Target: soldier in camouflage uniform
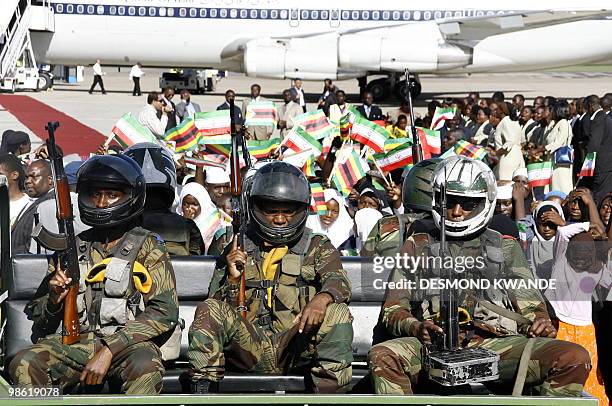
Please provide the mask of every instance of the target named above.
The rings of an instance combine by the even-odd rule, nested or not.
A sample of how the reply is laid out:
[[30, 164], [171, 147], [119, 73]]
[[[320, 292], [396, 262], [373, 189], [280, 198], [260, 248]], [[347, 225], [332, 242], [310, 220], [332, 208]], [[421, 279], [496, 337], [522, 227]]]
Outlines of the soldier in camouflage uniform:
[[[308, 181], [298, 169], [286, 163], [278, 161], [264, 166], [255, 174], [248, 190], [249, 229], [239, 249], [236, 237], [220, 257], [209, 289], [210, 297], [198, 306], [189, 334], [189, 357], [191, 369], [192, 392], [205, 393], [211, 390], [211, 382], [218, 382], [223, 378], [227, 361], [233, 369], [251, 372], [277, 374], [309, 370], [316, 392], [333, 393], [346, 390], [351, 381], [352, 343], [352, 317], [347, 306], [351, 292], [350, 283], [340, 261], [340, 255], [326, 237], [312, 234], [305, 226], [310, 196]], [[246, 318], [241, 317], [236, 308], [241, 274], [240, 267], [246, 274]]]
[[359, 254], [365, 257], [382, 256], [393, 256], [398, 253], [409, 234], [410, 225], [417, 220], [430, 217], [432, 196], [431, 179], [434, 168], [441, 161], [438, 157], [418, 162], [405, 176], [402, 187], [402, 198], [405, 214], [385, 216], [379, 220], [371, 231]]
[[174, 334], [178, 320], [178, 303], [173, 270], [163, 241], [153, 234], [137, 226], [144, 206], [145, 194], [144, 176], [136, 163], [126, 156], [107, 156], [92, 157], [79, 169], [77, 186], [79, 208], [82, 221], [93, 228], [77, 236], [80, 271], [80, 285], [77, 303], [81, 324], [81, 336], [75, 344], [67, 345], [62, 343], [62, 336], [55, 333], [62, 324], [64, 301], [71, 281], [63, 270], [57, 269], [54, 260], [50, 261], [49, 273], [40, 286], [35, 299], [27, 305], [26, 312], [33, 323], [33, 345], [17, 353], [9, 365], [9, 374], [14, 384], [22, 386], [40, 386], [59, 385], [66, 394], [80, 386], [79, 392], [98, 392], [106, 380], [112, 390], [132, 394], [156, 394], [161, 391], [164, 368], [162, 360], [165, 349], [177, 351], [181, 335]]
[[[534, 340], [525, 382], [533, 392], [546, 396], [580, 396], [591, 367], [588, 351], [576, 344], [554, 339], [556, 331], [550, 320], [544, 301], [537, 289], [513, 289], [503, 290], [491, 288], [483, 291], [456, 291], [460, 305], [469, 313], [473, 321], [460, 330], [459, 339], [460, 346], [481, 346], [500, 355], [499, 371], [501, 384], [511, 384], [517, 375], [518, 363], [530, 337]], [[520, 247], [514, 239], [503, 239], [500, 234], [487, 228], [494, 212], [496, 188], [493, 174], [485, 164], [462, 157], [451, 157], [439, 164], [434, 173], [434, 206], [440, 198], [439, 189], [446, 176], [447, 186], [447, 218], [448, 254], [452, 257], [482, 257], [486, 265], [476, 276], [474, 268], [466, 270], [461, 278], [470, 276], [522, 280], [533, 278]], [[442, 330], [436, 323], [436, 316], [439, 310], [439, 291], [418, 289], [420, 279], [436, 276], [435, 270], [422, 267], [415, 273], [397, 267], [393, 272], [390, 282], [415, 281], [417, 289], [408, 289], [404, 286], [389, 287], [381, 313], [383, 323], [390, 333], [397, 338], [375, 345], [369, 353], [369, 364], [376, 394], [411, 394], [421, 378], [421, 351], [424, 344], [429, 344]], [[412, 256], [428, 255], [436, 257], [441, 247], [426, 234], [415, 234], [402, 246], [402, 253]], [[438, 229], [441, 219], [440, 213], [435, 208], [432, 213]]]

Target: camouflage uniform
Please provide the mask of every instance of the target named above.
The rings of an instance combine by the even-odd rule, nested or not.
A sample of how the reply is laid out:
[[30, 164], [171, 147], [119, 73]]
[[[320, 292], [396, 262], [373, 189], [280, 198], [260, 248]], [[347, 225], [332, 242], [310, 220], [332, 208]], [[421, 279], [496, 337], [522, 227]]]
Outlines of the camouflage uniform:
[[[429, 290], [424, 292], [417, 289], [388, 289], [381, 313], [382, 322], [393, 336], [399, 337], [374, 346], [368, 355], [370, 368], [376, 393], [383, 394], [412, 394], [412, 384], [418, 384], [421, 367], [421, 342], [415, 337], [409, 337], [409, 329], [412, 323], [432, 318], [439, 309], [436, 291]], [[524, 328], [518, 327], [516, 322], [486, 309], [470, 298], [486, 296], [485, 300], [514, 311], [532, 321], [536, 318], [549, 318], [545, 305], [538, 290], [519, 289], [502, 291], [492, 288], [483, 292], [460, 291], [459, 306], [473, 311], [474, 328], [471, 332], [461, 331], [458, 338], [462, 346], [482, 346], [500, 355], [500, 380], [502, 384], [512, 383], [515, 377], [522, 352], [528, 340], [524, 333]], [[580, 396], [585, 381], [591, 369], [589, 352], [577, 344], [549, 338], [537, 337], [535, 342], [525, 383], [539, 394], [549, 396]], [[511, 239], [503, 239], [495, 231], [487, 230], [478, 237], [469, 241], [457, 242], [449, 241], [448, 247], [451, 257], [485, 255], [488, 270], [496, 273], [493, 277], [508, 279], [532, 279], [531, 274], [518, 242]], [[419, 255], [428, 249], [429, 239], [415, 233], [404, 245], [401, 252], [410, 255]], [[416, 282], [422, 269], [412, 275], [396, 268], [389, 281], [412, 280]], [[431, 270], [424, 270], [426, 277], [432, 277]]]
[[[99, 310], [94, 299], [91, 313], [87, 313], [82, 306], [78, 306], [82, 324], [80, 341], [71, 345], [63, 345], [60, 334], [55, 334], [62, 321], [63, 313], [61, 304], [56, 310], [48, 301], [48, 280], [55, 267], [52, 262], [49, 267], [49, 274], [40, 285], [38, 297], [26, 306], [28, 317], [34, 321], [32, 338], [35, 344], [17, 353], [9, 365], [9, 373], [14, 384], [28, 386], [60, 385], [65, 393], [75, 388], [84, 367], [98, 349], [105, 345], [111, 350], [113, 357], [107, 376], [111, 388], [130, 394], [156, 394], [161, 392], [163, 369], [160, 347], [167, 340], [178, 323], [178, 301], [176, 293], [174, 273], [163, 241], [156, 236], [148, 234], [135, 258], [148, 272], [153, 282], [150, 291], [142, 296], [144, 308], [134, 319], [112, 334], [105, 336], [98, 331], [91, 331], [89, 318]], [[106, 253], [100, 243], [80, 243], [80, 254], [85, 253], [89, 245], [90, 266], [116, 254], [121, 242]], [[84, 272], [81, 273], [80, 299], [84, 296]], [[92, 229], [81, 234], [82, 240], [87, 241]], [[134, 283], [128, 287], [128, 295], [135, 293]], [[100, 389], [87, 386], [86, 390], [96, 391]]]
[[[263, 263], [256, 244], [250, 239], [245, 239], [245, 249], [249, 259], [245, 267], [246, 279], [247, 317], [243, 319], [236, 311], [238, 286], [228, 283], [225, 257], [229, 249], [220, 257], [209, 289], [210, 297], [198, 306], [189, 334], [189, 356], [192, 379], [216, 382], [223, 378], [227, 361], [231, 367], [238, 370], [258, 373], [281, 374], [309, 368], [316, 392], [331, 393], [345, 390], [351, 381], [352, 371], [352, 318], [347, 305], [351, 292], [350, 283], [340, 261], [339, 254], [326, 237], [312, 234], [307, 228], [301, 238], [282, 259], [276, 274], [273, 291], [272, 310], [266, 306], [265, 289], [261, 289], [260, 269]], [[309, 334], [300, 334], [293, 320], [315, 294], [327, 292], [335, 301], [328, 306], [322, 323], [318, 330]]]
[[360, 252], [361, 256], [366, 257], [370, 257], [379, 256], [383, 257], [388, 256], [393, 256], [398, 253], [408, 235], [408, 231], [411, 224], [416, 220], [424, 217], [424, 214], [408, 213], [404, 214], [383, 217], [379, 219], [370, 233]]

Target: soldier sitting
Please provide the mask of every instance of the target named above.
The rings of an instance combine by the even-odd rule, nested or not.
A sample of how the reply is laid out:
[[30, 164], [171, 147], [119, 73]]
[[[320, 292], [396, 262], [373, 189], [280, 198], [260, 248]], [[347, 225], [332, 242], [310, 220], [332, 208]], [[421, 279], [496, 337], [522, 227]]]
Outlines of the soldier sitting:
[[[347, 305], [351, 292], [350, 283], [342, 266], [338, 252], [326, 237], [312, 233], [305, 225], [310, 197], [309, 185], [303, 174], [296, 168], [284, 162], [277, 161], [264, 166], [256, 172], [247, 192], [248, 201], [249, 227], [244, 239], [244, 246], [239, 246], [236, 236], [219, 258], [209, 289], [209, 298], [198, 306], [189, 334], [189, 347], [190, 375], [193, 393], [205, 393], [212, 390], [211, 384], [220, 381], [224, 375], [226, 364], [240, 371], [275, 374], [309, 370], [316, 393], [333, 393], [346, 390], [351, 381], [352, 343], [352, 319]], [[236, 310], [242, 271], [246, 278], [246, 318]]]
[[34, 321], [32, 338], [35, 344], [18, 352], [10, 363], [9, 374], [14, 384], [21, 386], [41, 386], [60, 385], [64, 393], [72, 392], [80, 383], [80, 392], [98, 392], [107, 380], [111, 390], [132, 394], [157, 394], [161, 392], [164, 369], [162, 358], [166, 348], [177, 355], [180, 344], [180, 334], [172, 334], [178, 327], [178, 306], [173, 271], [163, 240], [138, 226], [145, 202], [145, 180], [140, 168], [133, 160], [125, 156], [104, 155], [91, 158], [79, 169], [77, 182], [78, 204], [82, 221], [93, 228], [79, 234], [77, 240], [80, 274], [80, 283], [77, 304], [81, 323], [80, 336], [77, 342], [69, 345], [63, 343], [62, 335], [55, 334], [62, 321], [65, 302], [72, 279], [51, 260], [49, 273], [40, 286], [35, 299], [26, 306], [26, 314]]
[[[535, 392], [545, 396], [580, 396], [591, 367], [589, 353], [577, 344], [554, 339], [556, 333], [538, 289], [497, 289], [493, 287], [485, 290], [457, 290], [459, 306], [465, 308], [472, 321], [461, 329], [459, 335], [460, 347], [480, 346], [500, 355], [499, 380], [503, 384], [511, 383], [517, 375], [519, 361], [530, 338], [533, 344], [525, 381]], [[524, 255], [516, 240], [503, 238], [500, 234], [488, 228], [495, 208], [496, 192], [495, 179], [491, 170], [482, 162], [457, 156], [449, 158], [438, 164], [433, 174], [434, 204], [433, 216], [436, 227], [440, 228], [441, 216], [436, 202], [440, 201], [441, 185], [446, 182], [447, 206], [445, 222], [449, 257], [480, 259], [486, 266], [466, 268], [460, 278], [497, 278], [528, 281], [532, 278]], [[413, 394], [413, 384], [418, 384], [422, 367], [422, 347], [444, 331], [436, 324], [436, 316], [440, 309], [439, 290], [418, 288], [421, 280], [436, 277], [434, 265], [417, 267], [415, 274], [406, 268], [395, 268], [391, 277], [392, 282], [415, 281], [417, 289], [388, 289], [382, 309], [382, 322], [390, 333], [397, 338], [375, 345], [368, 355], [371, 373], [376, 394]], [[437, 257], [436, 244], [428, 234], [416, 233], [404, 244], [401, 252], [413, 258]]]

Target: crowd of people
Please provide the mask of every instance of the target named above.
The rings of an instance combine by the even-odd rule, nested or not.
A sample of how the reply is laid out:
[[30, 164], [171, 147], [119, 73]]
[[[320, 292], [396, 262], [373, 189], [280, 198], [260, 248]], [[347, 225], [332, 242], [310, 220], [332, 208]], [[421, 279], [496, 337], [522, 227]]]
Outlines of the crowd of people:
[[[8, 370], [16, 385], [60, 383], [66, 388], [80, 380], [99, 385], [107, 374], [123, 379], [122, 391], [130, 393], [160, 393], [163, 371], [154, 338], [174, 328], [177, 316], [171, 266], [166, 255], [214, 255], [220, 257], [207, 299], [199, 305], [189, 336], [192, 391], [205, 394], [223, 377], [226, 361], [243, 370], [274, 373], [287, 370], [277, 355], [284, 351], [296, 353], [282, 362], [308, 361], [315, 391], [340, 392], [350, 385], [351, 349], [350, 285], [339, 256], [388, 257], [399, 253], [416, 256], [431, 253], [444, 216], [450, 255], [482, 255], [502, 276], [523, 279], [554, 279], [564, 289], [522, 290], [480, 294], [476, 302], [494, 302], [509, 310], [499, 315], [485, 306], [466, 306], [473, 321], [471, 331], [461, 331], [462, 346], [483, 346], [501, 356], [500, 382], [511, 383], [529, 338], [537, 339], [530, 356], [539, 366], [528, 370], [527, 383], [544, 396], [580, 396], [583, 388], [607, 405], [612, 385], [612, 371], [606, 363], [612, 324], [607, 296], [612, 280], [608, 259], [612, 201], [612, 94], [568, 100], [537, 96], [530, 105], [521, 94], [508, 101], [501, 91], [486, 99], [474, 91], [463, 99], [432, 100], [423, 116], [414, 115], [408, 102], [384, 112], [366, 91], [357, 107], [346, 102], [346, 94], [327, 79], [317, 105], [334, 124], [353, 111], [385, 128], [390, 139], [411, 139], [414, 127], [438, 127], [441, 149], [426, 160], [386, 172], [370, 160], [367, 172], [351, 185], [349, 193], [330, 180], [345, 134], [340, 132], [325, 152], [316, 157], [314, 174], [282, 161], [287, 148], [279, 148], [243, 172], [250, 224], [242, 247], [233, 233], [229, 168], [193, 164], [161, 143], [138, 143], [123, 150], [116, 145], [104, 146], [92, 158], [63, 157], [75, 210], [75, 229], [92, 254], [89, 267], [116, 255], [128, 235], [143, 235], [137, 257], [155, 283], [153, 293], [145, 292], [140, 324], [127, 321], [111, 332], [102, 332], [102, 349], [93, 346], [93, 336], [82, 342], [82, 358], [61, 378], [53, 377], [53, 370], [64, 371], [60, 366], [34, 365], [31, 354], [52, 348], [61, 365], [62, 350], [54, 331], [69, 282], [63, 272], [53, 269], [46, 294], [27, 307], [44, 340], [17, 354]], [[438, 308], [414, 292], [391, 288], [386, 294], [380, 321], [391, 339], [375, 344], [368, 358], [374, 391], [381, 394], [412, 393], [421, 367], [421, 347], [441, 332], [435, 321]], [[9, 190], [12, 255], [46, 252], [29, 236], [37, 223], [56, 231], [54, 206], [55, 193], [46, 145], [33, 152], [26, 133], [6, 130], [0, 148], [0, 174], [6, 176]], [[285, 139], [308, 108], [301, 81], [283, 92], [276, 126], [243, 126], [249, 103], [262, 100], [260, 85], [252, 84], [249, 96], [230, 113], [248, 140]], [[137, 117], [139, 123], [162, 141], [166, 132], [202, 110], [185, 89], [180, 92], [181, 102], [173, 103], [174, 88], [148, 94], [147, 105]], [[247, 274], [247, 321], [235, 310], [241, 271]], [[527, 169], [531, 164], [548, 164], [552, 172], [546, 184], [535, 183]], [[453, 152], [461, 141], [483, 148], [487, 154], [474, 160]], [[323, 185], [323, 210], [312, 212], [312, 183]], [[125, 366], [145, 357], [148, 361], [141, 376], [128, 376]], [[237, 95], [229, 89], [217, 110], [228, 110]], [[454, 114], [439, 125], [435, 119], [438, 109], [450, 109]], [[412, 279], [415, 275], [395, 268], [390, 280]], [[582, 174], [583, 162], [595, 156], [593, 172]], [[105, 323], [94, 316], [87, 323], [101, 331]], [[444, 185], [447, 213], [439, 211]], [[306, 337], [297, 346], [293, 337]]]

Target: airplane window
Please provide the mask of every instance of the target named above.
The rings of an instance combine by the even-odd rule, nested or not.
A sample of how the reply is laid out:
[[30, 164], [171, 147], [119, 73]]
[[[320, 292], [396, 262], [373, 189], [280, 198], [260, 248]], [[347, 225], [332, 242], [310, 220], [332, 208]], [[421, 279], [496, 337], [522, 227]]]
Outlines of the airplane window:
[[248, 17], [249, 11], [250, 10], [245, 9], [241, 9], [240, 12], [240, 18], [244, 19]]
[[413, 16], [414, 20], [420, 20], [421, 16], [421, 12], [417, 10], [415, 12], [414, 10]]
[[460, 11], [456, 11], [455, 13], [455, 17], [462, 17], [464, 16], [462, 12]]
[[394, 11], [392, 17], [392, 19], [396, 21], [399, 20], [401, 15], [399, 11]]
[[366, 10], [364, 11], [362, 11], [362, 20], [369, 20], [370, 18], [370, 12]]
[[214, 8], [213, 7], [210, 11], [210, 17], [215, 18], [217, 17], [217, 12], [218, 10]]
[[166, 10], [166, 8], [162, 7], [159, 10], [159, 16], [161, 17], [165, 17], [167, 13]]
[[117, 11], [117, 7], [115, 6], [110, 6], [109, 9], [109, 13], [112, 15], [116, 15]]
[[199, 12], [200, 19], [201, 18], [206, 18], [207, 16], [207, 9], [203, 8], [201, 8]]
[[168, 8], [167, 11], [167, 16], [169, 17], [173, 17], [175, 14], [175, 9], [173, 8]]
[[118, 9], [118, 14], [121, 15], [125, 15], [125, 7], [123, 6], [119, 6]]
[[77, 8], [76, 9], [78, 14], [82, 14], [84, 11], [84, 6], [82, 5], [77, 5]]
[[444, 13], [444, 17], [446, 18], [450, 18], [452, 17], [452, 13], [451, 11], [447, 11]]
[[150, 17], [151, 16], [156, 16], [157, 12], [155, 7], [149, 7], [148, 12]]
[[378, 11], [373, 11], [372, 14], [372, 19], [375, 20], [379, 20], [380, 18], [380, 12]]
[[226, 9], [221, 9], [220, 12], [220, 17], [223, 18], [227, 18], [228, 12], [228, 10]]
[[268, 17], [268, 10], [261, 10], [261, 14], [260, 14], [262, 19], [267, 19]]
[[301, 17], [299, 17], [303, 20], [307, 20], [310, 19], [310, 15], [309, 10], [302, 10], [301, 13]]
[[139, 7], [138, 12], [139, 16], [146, 16], [147, 11], [145, 7]]
[[128, 9], [128, 13], [130, 16], [134, 16], [136, 14], [136, 10], [135, 7], [129, 7]]
[[318, 20], [319, 18], [319, 11], [317, 10], [312, 10], [311, 15], [311, 19], [314, 20]]
[[429, 11], [425, 11], [423, 14], [424, 19], [426, 20], [430, 20], [431, 18], [431, 12]]
[[290, 12], [290, 19], [295, 20], [297, 20], [299, 17], [298, 10], [296, 9], [292, 9]]
[[331, 13], [331, 19], [335, 20], [339, 19], [339, 11], [337, 10], [332, 10]]
[[271, 18], [273, 19], [277, 19], [278, 17], [278, 10], [271, 10], [270, 15]]
[[359, 15], [360, 15], [359, 11], [355, 11], [357, 10], [353, 11], [352, 12], [351, 19], [354, 20], [359, 20]]
[[346, 10], [345, 10], [341, 12], [341, 16], [342, 20], [349, 20], [350, 18], [350, 12]]
[[55, 7], [55, 12], [59, 13], [63, 13], [64, 9], [64, 8], [63, 4], [57, 4]]
[[194, 18], [197, 17], [198, 11], [198, 10], [194, 8], [190, 8], [189, 11], [189, 13], [190, 17]]
[[497, 15], [504, 15], [505, 13], [505, 11], [501, 10], [497, 12]]
[[476, 16], [479, 17], [484, 16], [484, 12], [480, 10], [476, 12]]
[[434, 18], [436, 19], [440, 19], [442, 16], [442, 12], [440, 11], [435, 11], [434, 14]]
[[74, 8], [73, 5], [69, 4], [68, 6], [67, 4], [67, 13], [73, 14], [72, 13], [74, 12]]
[[238, 15], [238, 10], [234, 9], [231, 9], [230, 12], [230, 18], [236, 18]]
[[187, 13], [187, 10], [185, 8], [181, 8], [180, 7], [179, 12], [180, 17], [186, 17]]
[[321, 19], [323, 20], [327, 20], [329, 17], [329, 12], [326, 10], [322, 10], [321, 13]]
[[493, 11], [487, 11], [487, 16], [491, 16], [495, 15], [495, 12]]
[[284, 9], [283, 9], [281, 10], [280, 11], [280, 19], [285, 20], [288, 18], [288, 10]]
[[93, 5], [89, 5], [88, 7], [87, 5], [87, 13], [89, 14], [93, 14], [95, 10], [95, 7]]
[[383, 11], [382, 16], [383, 20], [389, 20], [390, 16], [390, 12], [388, 11]]
[[411, 15], [410, 11], [404, 11], [403, 14], [403, 20], [410, 20]]
[[257, 19], [257, 11], [259, 10], [255, 9], [251, 9], [250, 12], [250, 18], [253, 19]]
[[97, 14], [101, 15], [104, 14], [104, 6], [99, 5], [96, 10]]

